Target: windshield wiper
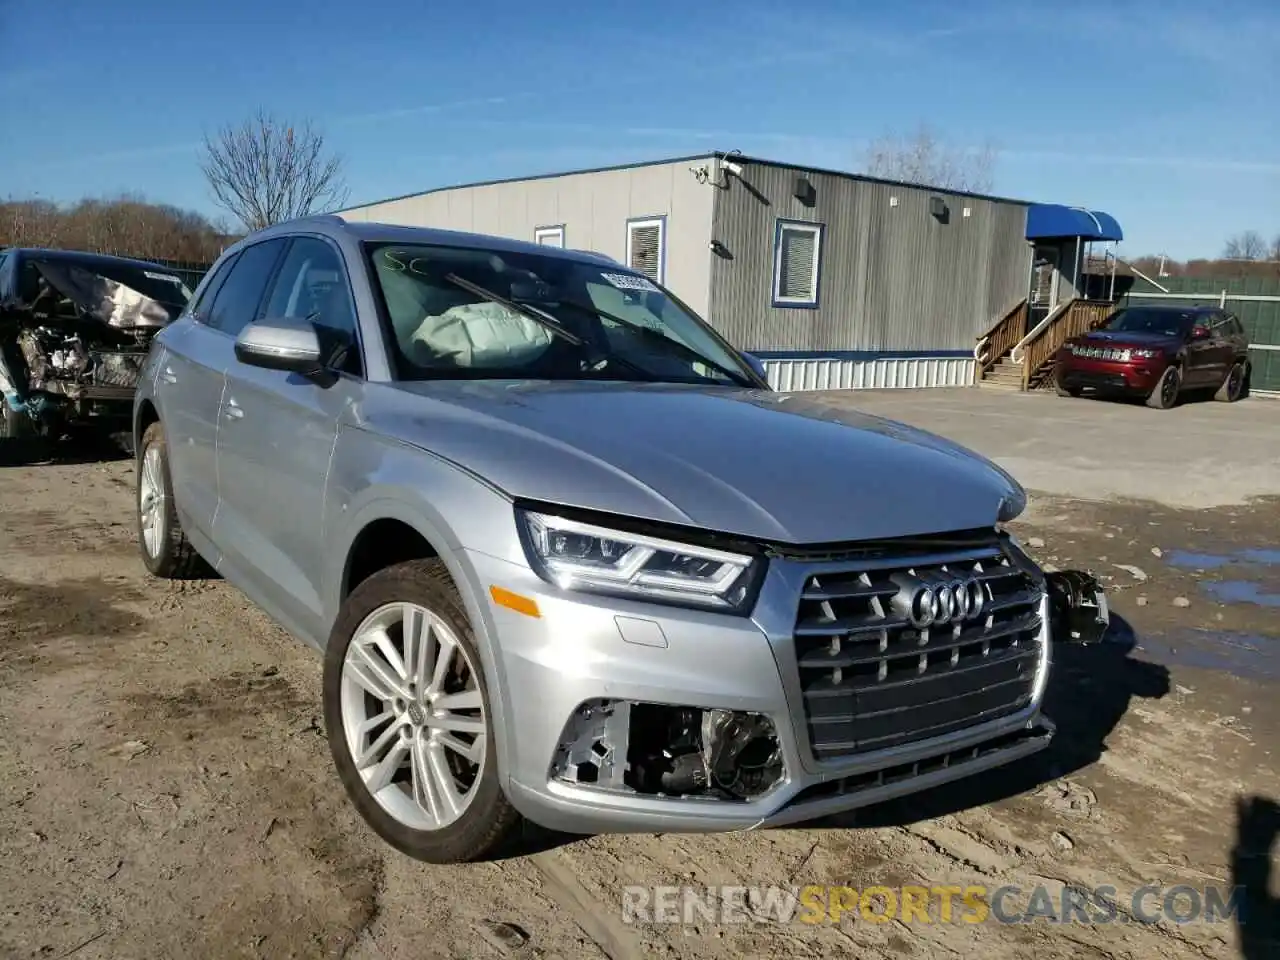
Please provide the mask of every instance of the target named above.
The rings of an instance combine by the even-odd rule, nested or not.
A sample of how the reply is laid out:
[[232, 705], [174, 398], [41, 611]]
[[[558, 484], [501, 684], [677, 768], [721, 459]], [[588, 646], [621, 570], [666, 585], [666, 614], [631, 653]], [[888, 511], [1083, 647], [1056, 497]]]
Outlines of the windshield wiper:
[[653, 342], [660, 342], [669, 351], [675, 351], [686, 359], [703, 364], [719, 372], [740, 385], [753, 387], [757, 386], [740, 373], [732, 371], [721, 364], [705, 356], [698, 351], [677, 340], [636, 321], [621, 317], [594, 306], [570, 300], [560, 300], [556, 303], [586, 312], [636, 331]]
[[556, 336], [575, 346], [584, 346], [584, 340], [545, 316], [529, 307], [518, 304], [496, 293], [462, 278], [453, 273], [444, 274], [443, 279], [476, 296], [499, 305], [532, 320]]

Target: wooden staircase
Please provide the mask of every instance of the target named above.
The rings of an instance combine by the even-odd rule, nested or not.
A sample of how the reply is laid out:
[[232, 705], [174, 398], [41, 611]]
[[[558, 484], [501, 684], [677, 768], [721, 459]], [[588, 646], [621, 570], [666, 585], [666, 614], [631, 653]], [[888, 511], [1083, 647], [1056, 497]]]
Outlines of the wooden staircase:
[[1020, 391], [1024, 385], [1023, 365], [1010, 359], [1006, 356], [984, 372], [981, 379], [977, 381], [978, 385], [985, 388]]
[[1053, 384], [1052, 372], [1055, 355], [1063, 343], [1101, 325], [1113, 309], [1112, 302], [1077, 298], [1058, 306], [1030, 332], [1025, 333], [1028, 305], [1025, 299], [1009, 311], [978, 340], [974, 353], [976, 382], [981, 386], [997, 389], [1021, 390], [1051, 388]]

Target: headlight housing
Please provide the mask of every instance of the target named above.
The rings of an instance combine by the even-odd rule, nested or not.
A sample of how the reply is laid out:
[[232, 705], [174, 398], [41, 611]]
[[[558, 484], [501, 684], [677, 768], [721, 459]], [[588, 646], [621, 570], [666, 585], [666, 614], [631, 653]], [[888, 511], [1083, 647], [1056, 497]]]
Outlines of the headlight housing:
[[1131, 358], [1136, 359], [1153, 359], [1162, 355], [1161, 349], [1145, 348], [1134, 348], [1129, 351]]
[[517, 523], [528, 560], [536, 574], [563, 589], [621, 596], [641, 600], [746, 614], [754, 602], [765, 558], [618, 530], [552, 514], [516, 508]]

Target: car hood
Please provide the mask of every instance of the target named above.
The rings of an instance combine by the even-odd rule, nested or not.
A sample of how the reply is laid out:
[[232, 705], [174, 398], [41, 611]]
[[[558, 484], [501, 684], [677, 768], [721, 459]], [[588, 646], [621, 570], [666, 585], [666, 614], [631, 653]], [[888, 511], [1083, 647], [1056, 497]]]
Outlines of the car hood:
[[1142, 347], [1166, 347], [1180, 345], [1179, 337], [1158, 332], [1140, 331], [1116, 331], [1096, 330], [1074, 339], [1073, 343], [1115, 347], [1135, 346]]
[[782, 542], [820, 543], [933, 533], [993, 526], [1004, 507], [1007, 517], [1020, 511], [1026, 497], [1017, 483], [999, 467], [960, 446], [918, 429], [804, 397], [746, 389], [661, 384], [485, 382], [395, 383], [364, 407], [365, 427], [431, 451], [478, 475], [511, 496]]

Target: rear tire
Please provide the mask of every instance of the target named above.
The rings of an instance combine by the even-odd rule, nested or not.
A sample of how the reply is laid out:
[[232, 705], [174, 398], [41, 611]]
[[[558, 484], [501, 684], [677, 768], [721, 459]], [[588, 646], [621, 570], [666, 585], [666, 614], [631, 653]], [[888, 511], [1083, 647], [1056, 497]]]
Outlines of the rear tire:
[[1236, 402], [1243, 395], [1247, 373], [1244, 362], [1237, 362], [1232, 366], [1222, 384], [1213, 395], [1216, 401], [1229, 403]]
[[205, 565], [183, 531], [176, 510], [167, 453], [167, 445], [162, 425], [158, 422], [150, 425], [143, 435], [137, 458], [136, 522], [139, 547], [145, 567], [152, 575], [166, 579], [188, 579], [205, 570]]
[[1168, 409], [1176, 405], [1181, 387], [1182, 377], [1180, 368], [1171, 365], [1166, 370], [1146, 400], [1146, 405], [1154, 409]]
[[388, 567], [358, 584], [341, 607], [325, 652], [323, 694], [326, 735], [339, 777], [357, 812], [382, 839], [409, 857], [432, 863], [470, 862], [487, 858], [517, 831], [522, 820], [503, 792], [498, 777], [491, 700], [472, 627], [455, 586], [441, 560], [411, 560]]

